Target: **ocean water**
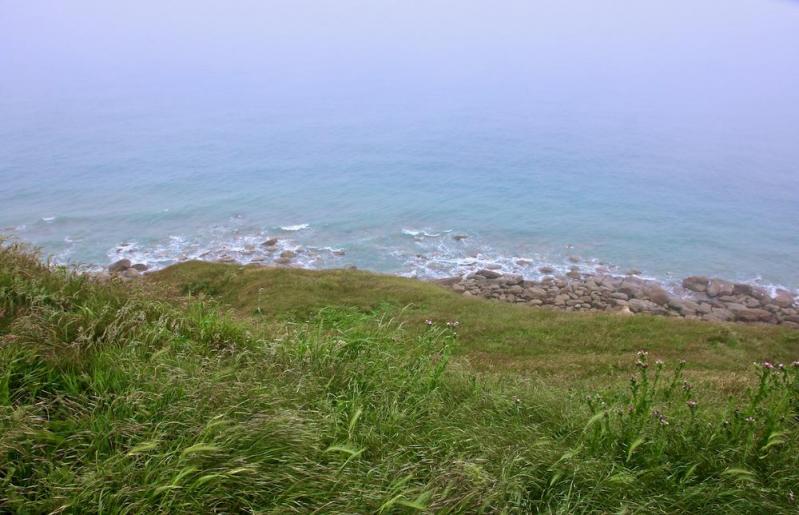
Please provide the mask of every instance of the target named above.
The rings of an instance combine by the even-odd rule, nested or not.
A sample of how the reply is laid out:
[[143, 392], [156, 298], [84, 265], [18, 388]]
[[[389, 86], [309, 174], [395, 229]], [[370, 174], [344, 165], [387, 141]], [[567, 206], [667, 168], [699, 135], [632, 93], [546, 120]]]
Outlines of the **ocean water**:
[[[35, 244], [56, 262], [101, 267], [123, 257], [158, 268], [189, 259], [270, 263], [281, 250], [299, 250], [296, 265], [315, 268], [351, 266], [393, 274], [431, 278], [459, 274], [490, 265], [536, 278], [542, 265], [589, 270], [605, 267], [618, 274], [633, 269], [669, 284], [694, 273], [799, 289], [799, 88], [772, 90], [753, 81], [736, 86], [696, 74], [663, 82], [658, 74], [639, 82], [564, 73], [551, 80], [517, 77], [507, 68], [501, 80], [467, 84], [446, 76], [425, 84], [420, 71], [393, 74], [407, 82], [391, 85], [378, 81], [281, 89], [264, 80], [221, 81], [197, 80], [89, 82], [62, 88], [7, 88], [0, 99], [0, 233]], [[782, 77], [784, 84], [799, 84], [799, 67], [764, 70], [764, 77]], [[798, 46], [783, 49], [784, 59], [799, 65]], [[260, 244], [271, 236], [280, 239], [276, 254]]]

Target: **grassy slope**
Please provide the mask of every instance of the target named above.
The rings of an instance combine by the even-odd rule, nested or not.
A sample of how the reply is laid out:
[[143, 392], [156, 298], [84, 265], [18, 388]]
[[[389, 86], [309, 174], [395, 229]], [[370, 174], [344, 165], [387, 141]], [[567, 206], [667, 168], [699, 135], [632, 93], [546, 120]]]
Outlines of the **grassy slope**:
[[[209, 293], [223, 302], [222, 308], [204, 298], [163, 302], [158, 287], [100, 283], [62, 271], [49, 271], [21, 249], [0, 249], [0, 511], [41, 512], [246, 511], [269, 512], [555, 511], [572, 513], [606, 511], [673, 512], [677, 511], [786, 512], [796, 509], [789, 496], [799, 482], [798, 371], [748, 373], [756, 386], [750, 395], [740, 389], [741, 381], [725, 382], [729, 374], [742, 374], [753, 359], [797, 355], [796, 334], [770, 327], [717, 326], [654, 318], [572, 315], [463, 299], [433, 285], [361, 273], [242, 269], [236, 266], [188, 264], [157, 273], [151, 281], [174, 289]], [[684, 390], [679, 365], [673, 377], [671, 367], [679, 355], [690, 361], [686, 373], [707, 384]], [[634, 369], [629, 351], [643, 346], [651, 350], [650, 367]], [[728, 405], [718, 399], [727, 387], [737, 392]], [[439, 322], [459, 319], [458, 335]], [[633, 390], [618, 385], [632, 374], [637, 378]], [[655, 356], [667, 356], [665, 369], [652, 363]], [[688, 408], [688, 399], [699, 399], [699, 409]], [[427, 317], [438, 321], [431, 329], [423, 323]], [[235, 309], [232, 317], [222, 312], [227, 304]]]
[[799, 331], [763, 325], [718, 324], [661, 317], [571, 313], [538, 309], [460, 296], [435, 284], [360, 271], [344, 270], [315, 271], [292, 269], [273, 269], [193, 262], [172, 267], [153, 275], [155, 281], [173, 286], [177, 292], [209, 293], [245, 316], [303, 321], [323, 307], [355, 308], [362, 311], [378, 311], [405, 321], [409, 330], [424, 328], [426, 318], [439, 322], [459, 320], [457, 352], [476, 369], [521, 372], [529, 376], [547, 378], [550, 383], [561, 381], [595, 383], [616, 380], [631, 367], [630, 355], [640, 349], [647, 349], [672, 362], [684, 359], [691, 363], [689, 372], [701, 379], [706, 379], [724, 391], [733, 392], [749, 377], [751, 362], [765, 360], [788, 361], [799, 355]]

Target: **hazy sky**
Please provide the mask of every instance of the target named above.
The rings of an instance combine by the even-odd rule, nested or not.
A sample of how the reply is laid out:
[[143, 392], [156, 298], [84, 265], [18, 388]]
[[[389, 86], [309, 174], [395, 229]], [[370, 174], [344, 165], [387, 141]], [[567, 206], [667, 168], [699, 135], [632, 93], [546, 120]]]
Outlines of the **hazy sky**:
[[191, 91], [241, 89], [298, 92], [358, 90], [368, 95], [391, 97], [419, 91], [477, 97], [505, 94], [517, 96], [543, 91], [608, 98], [655, 91], [662, 100], [678, 102], [688, 97], [708, 102], [741, 100], [749, 105], [784, 105], [799, 98], [799, 2], [783, 0], [554, 1], [502, 1], [426, 0], [422, 2], [361, 0], [215, 1], [196, 0], [113, 2], [103, 0], [37, 1], [0, 0], [0, 91], [8, 100], [17, 96], [42, 99], [67, 92], [94, 94], [110, 88], [172, 88]]

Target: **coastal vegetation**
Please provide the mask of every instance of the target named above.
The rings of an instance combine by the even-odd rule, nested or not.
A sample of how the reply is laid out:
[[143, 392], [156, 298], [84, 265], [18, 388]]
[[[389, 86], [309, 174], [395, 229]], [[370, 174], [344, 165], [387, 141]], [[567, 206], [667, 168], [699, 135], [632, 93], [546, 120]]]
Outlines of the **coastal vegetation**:
[[751, 513], [796, 511], [799, 480], [799, 331], [780, 325], [718, 323], [643, 315], [550, 311], [462, 296], [434, 284], [352, 270], [313, 271], [188, 262], [130, 281], [103, 278], [49, 265], [24, 246], [0, 245], [0, 511], [28, 513], [55, 512], [383, 512], [724, 512]]

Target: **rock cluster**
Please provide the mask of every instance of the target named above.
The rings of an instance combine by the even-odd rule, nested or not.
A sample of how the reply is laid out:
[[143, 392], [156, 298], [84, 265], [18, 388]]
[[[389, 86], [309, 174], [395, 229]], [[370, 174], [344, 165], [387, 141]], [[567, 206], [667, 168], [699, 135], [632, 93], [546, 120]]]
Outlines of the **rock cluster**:
[[713, 321], [732, 321], [780, 324], [799, 328], [799, 308], [793, 295], [786, 291], [779, 291], [773, 298], [764, 290], [755, 286], [696, 276], [686, 278], [682, 284], [685, 294], [678, 295], [670, 293], [657, 283], [633, 276], [587, 275], [574, 271], [563, 277], [546, 276], [539, 281], [524, 280], [520, 275], [501, 273], [495, 270], [484, 269], [463, 277], [439, 281], [444, 285], [466, 296], [479, 296], [533, 306], [543, 306], [570, 311], [618, 311], [624, 313], [644, 313]]
[[140, 263], [133, 264], [129, 259], [121, 259], [111, 264], [108, 268], [108, 272], [112, 275], [127, 279], [131, 279], [139, 276], [149, 268], [146, 264]]

